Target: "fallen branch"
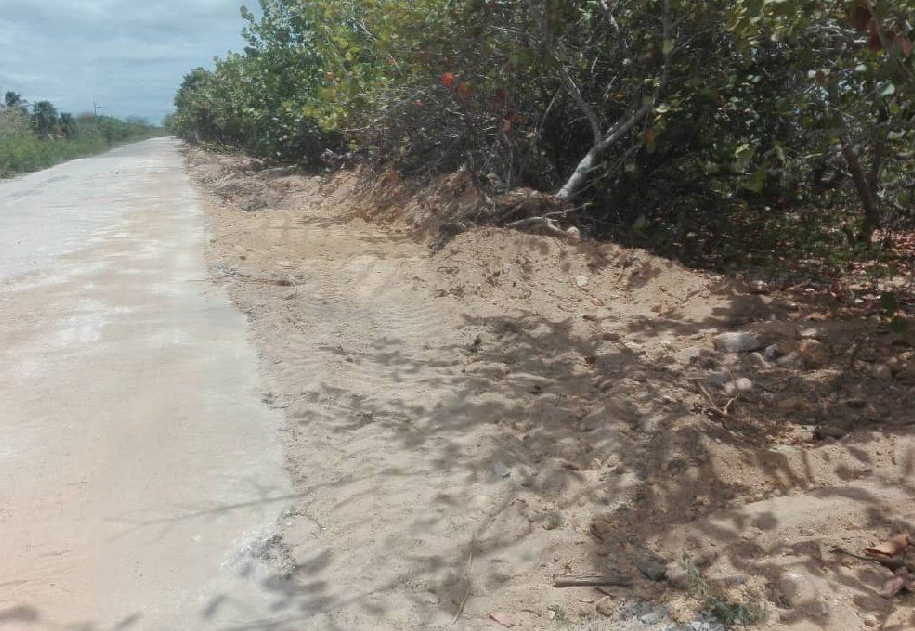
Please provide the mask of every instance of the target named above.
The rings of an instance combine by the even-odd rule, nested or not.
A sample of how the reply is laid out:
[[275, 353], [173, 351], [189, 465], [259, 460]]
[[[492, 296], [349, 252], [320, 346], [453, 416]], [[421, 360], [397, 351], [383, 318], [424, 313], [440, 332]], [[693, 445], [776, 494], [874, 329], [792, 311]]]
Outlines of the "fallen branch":
[[892, 571], [905, 567], [911, 572], [915, 572], [915, 565], [907, 563], [903, 558], [882, 558], [870, 557], [856, 554], [852, 552], [848, 551], [843, 548], [835, 546], [830, 551], [835, 554], [839, 554], [860, 560], [876, 563]]
[[627, 587], [632, 585], [632, 579], [624, 575], [585, 575], [583, 576], [554, 576], [554, 587], [558, 588], [569, 587], [585, 587], [618, 586]]
[[544, 216], [532, 217], [520, 220], [506, 225], [506, 227], [520, 229], [539, 228], [552, 235], [566, 237], [569, 235], [556, 225], [554, 221]]
[[694, 381], [701, 392], [707, 399], [709, 403], [711, 411], [712, 411], [722, 418], [727, 418], [729, 414], [729, 408], [739, 397], [739, 395], [729, 399], [722, 409], [716, 403], [714, 399], [707, 389], [703, 386], [700, 379], [694, 379]]

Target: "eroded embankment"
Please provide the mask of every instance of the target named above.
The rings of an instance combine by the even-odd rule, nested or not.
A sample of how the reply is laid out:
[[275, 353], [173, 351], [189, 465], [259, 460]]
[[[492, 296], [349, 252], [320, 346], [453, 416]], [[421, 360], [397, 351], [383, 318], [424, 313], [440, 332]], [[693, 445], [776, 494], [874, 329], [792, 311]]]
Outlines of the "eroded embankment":
[[[673, 622], [657, 609], [631, 608], [632, 601], [666, 602], [673, 618], [688, 622], [705, 603], [679, 565], [685, 559], [712, 583], [718, 602], [758, 605], [767, 611], [766, 628], [852, 630], [872, 623], [900, 629], [913, 623], [907, 601], [878, 596], [888, 572], [876, 564], [833, 553], [835, 545], [859, 553], [913, 518], [913, 465], [911, 340], [857, 321], [809, 321], [812, 307], [745, 290], [741, 284], [688, 269], [646, 253], [593, 242], [571, 242], [495, 228], [475, 228], [429, 247], [417, 231], [440, 206], [456, 203], [439, 188], [411, 191], [395, 178], [368, 180], [354, 172], [313, 178], [282, 170], [262, 172], [244, 160], [193, 153], [189, 157], [192, 172], [211, 197], [211, 266], [248, 318], [272, 386], [267, 402], [285, 410], [288, 462], [302, 500], [291, 510], [276, 552], [287, 558], [289, 573], [277, 579], [277, 603], [300, 628], [376, 629], [489, 628], [499, 624], [532, 630], [612, 614], [618, 629], [667, 629]], [[610, 569], [632, 578], [631, 587], [556, 589], [553, 575], [606, 574]], [[642, 571], [646, 549], [668, 561], [668, 580], [652, 581]], [[731, 330], [749, 337], [741, 352], [729, 352], [715, 336]]]

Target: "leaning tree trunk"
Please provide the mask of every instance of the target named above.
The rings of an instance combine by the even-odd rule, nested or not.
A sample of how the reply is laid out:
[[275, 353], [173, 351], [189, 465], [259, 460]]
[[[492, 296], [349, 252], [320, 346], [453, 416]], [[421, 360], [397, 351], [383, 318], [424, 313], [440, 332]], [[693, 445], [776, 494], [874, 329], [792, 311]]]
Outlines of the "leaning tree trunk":
[[879, 206], [872, 183], [869, 179], [847, 134], [843, 133], [840, 138], [841, 149], [852, 176], [853, 181], [864, 211], [864, 216], [861, 230], [858, 236], [858, 240], [863, 243], [870, 243], [875, 230], [880, 227], [880, 211]]
[[591, 172], [598, 166], [601, 156], [623, 137], [643, 118], [653, 109], [653, 105], [647, 103], [625, 120], [615, 125], [607, 135], [593, 146], [583, 158], [565, 184], [556, 195], [559, 199], [570, 200], [574, 198], [587, 182]]
[[[668, 80], [671, 56], [674, 48], [670, 0], [663, 0], [663, 12], [662, 19], [664, 60], [659, 83], [654, 96], [626, 118], [618, 122], [606, 133], [602, 133], [599, 119], [595, 111], [585, 100], [582, 94], [561, 62], [559, 66], [560, 76], [567, 90], [590, 123], [594, 137], [594, 143], [566, 182], [556, 195], [560, 199], [569, 201], [577, 196], [589, 180], [590, 175], [599, 164], [602, 157], [612, 146], [622, 139], [643, 119], [653, 111], [655, 103], [665, 88]], [[547, 42], [552, 48], [552, 39], [548, 33]]]

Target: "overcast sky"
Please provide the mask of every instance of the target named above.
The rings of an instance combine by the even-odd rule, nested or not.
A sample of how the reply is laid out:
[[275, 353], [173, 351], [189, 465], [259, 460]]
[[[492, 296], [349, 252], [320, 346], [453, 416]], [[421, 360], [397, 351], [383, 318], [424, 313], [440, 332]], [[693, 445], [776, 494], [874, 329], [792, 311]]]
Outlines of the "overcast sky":
[[251, 9], [257, 5], [257, 0], [0, 0], [0, 94], [12, 89], [30, 101], [49, 100], [61, 110], [76, 113], [92, 110], [93, 99], [104, 107], [104, 113], [122, 117], [137, 114], [158, 123], [171, 108], [173, 96], [184, 74], [195, 66], [211, 66], [213, 57], [242, 48], [240, 6], [246, 3]]

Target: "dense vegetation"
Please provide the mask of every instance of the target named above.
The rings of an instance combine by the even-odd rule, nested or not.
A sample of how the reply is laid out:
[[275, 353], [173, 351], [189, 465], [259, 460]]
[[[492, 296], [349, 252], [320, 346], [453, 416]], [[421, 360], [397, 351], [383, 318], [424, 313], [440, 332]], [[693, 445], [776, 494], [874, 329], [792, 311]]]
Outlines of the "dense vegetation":
[[14, 92], [7, 92], [0, 108], [0, 177], [43, 169], [59, 162], [103, 151], [116, 144], [150, 137], [162, 131], [140, 119], [120, 120], [112, 117], [83, 114], [76, 116], [66, 113], [61, 113], [47, 100], [30, 105]]
[[185, 76], [170, 124], [184, 138], [236, 147], [255, 154], [317, 167], [326, 151], [350, 152], [409, 176], [465, 170], [496, 192], [524, 185], [576, 203], [576, 221], [597, 233], [663, 249], [687, 258], [725, 262], [753, 250], [770, 252], [791, 247], [828, 252], [870, 249], [876, 234], [911, 225], [915, 216], [915, 56], [913, 50], [915, 0], [413, 0], [262, 0], [258, 15], [244, 9], [246, 48]]

